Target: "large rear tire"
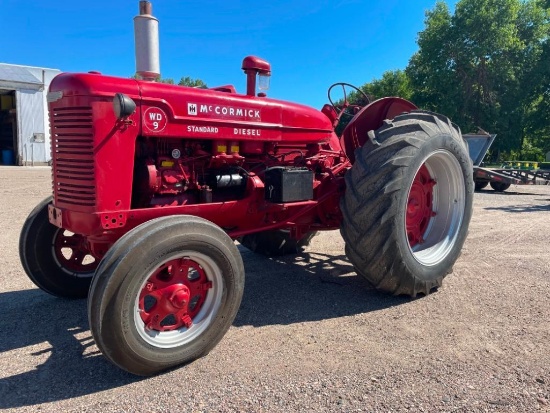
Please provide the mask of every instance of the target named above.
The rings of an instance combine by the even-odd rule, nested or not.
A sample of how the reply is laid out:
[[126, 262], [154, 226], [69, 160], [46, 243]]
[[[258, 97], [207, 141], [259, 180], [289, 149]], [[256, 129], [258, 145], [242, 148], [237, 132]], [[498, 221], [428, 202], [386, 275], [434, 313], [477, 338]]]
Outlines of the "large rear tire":
[[55, 296], [66, 298], [86, 298], [91, 281], [99, 260], [95, 259], [91, 254], [84, 236], [72, 233], [51, 224], [48, 217], [48, 206], [52, 201], [52, 197], [48, 197], [35, 207], [26, 220], [21, 231], [19, 242], [19, 250], [20, 260], [25, 271], [32, 282], [44, 291]]
[[169, 216], [148, 221], [127, 233], [113, 245], [100, 263], [90, 289], [88, 307], [90, 328], [96, 343], [107, 359], [132, 374], [147, 376], [196, 359], [206, 354], [220, 341], [231, 325], [239, 309], [244, 287], [244, 266], [238, 250], [234, 243], [221, 228], [206, 220], [192, 216]]
[[427, 294], [442, 284], [443, 278], [450, 273], [465, 241], [471, 216], [474, 186], [472, 165], [465, 142], [462, 138], [459, 129], [444, 116], [424, 111], [412, 111], [385, 123], [377, 132], [369, 132], [370, 140], [356, 152], [356, 161], [346, 176], [347, 191], [341, 202], [343, 217], [341, 232], [346, 243], [346, 254], [357, 271], [378, 289], [388, 293], [415, 296], [419, 293]]
[[311, 240], [317, 233], [316, 231], [309, 232], [300, 239], [298, 240], [291, 238], [289, 231], [281, 230], [270, 230], [246, 235], [237, 239], [241, 244], [253, 252], [269, 257], [276, 256], [280, 256], [302, 252], [305, 247], [309, 245]]

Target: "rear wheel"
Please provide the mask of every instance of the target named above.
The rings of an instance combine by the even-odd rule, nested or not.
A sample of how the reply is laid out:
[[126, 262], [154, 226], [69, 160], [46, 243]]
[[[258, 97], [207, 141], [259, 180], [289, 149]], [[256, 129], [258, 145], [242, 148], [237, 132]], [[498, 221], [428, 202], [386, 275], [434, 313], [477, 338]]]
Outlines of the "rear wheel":
[[488, 186], [489, 182], [487, 181], [476, 181], [475, 184], [475, 190], [478, 191], [479, 191], [483, 189]]
[[49, 222], [48, 213], [48, 205], [53, 201], [51, 196], [36, 206], [34, 210], [30, 213], [22, 228], [19, 243], [19, 252], [22, 265], [29, 278], [41, 289], [53, 295], [68, 298], [86, 298], [92, 277], [99, 262], [91, 254], [85, 237], [54, 226]]
[[300, 239], [298, 240], [291, 238], [290, 231], [280, 230], [273, 230], [271, 231], [264, 231], [243, 236], [238, 239], [241, 244], [250, 250], [259, 254], [267, 256], [280, 256], [299, 253], [307, 246], [308, 246], [311, 240], [317, 233], [316, 231], [309, 232]]
[[88, 305], [90, 329], [98, 347], [109, 360], [128, 372], [139, 375], [150, 375], [196, 359], [208, 353], [222, 338], [232, 323], [238, 311], [244, 288], [244, 268], [240, 254], [234, 243], [221, 228], [206, 220], [192, 216], [173, 216], [156, 219], [143, 224], [126, 234], [113, 245], [99, 265], [91, 287]]
[[389, 293], [415, 296], [419, 293], [428, 294], [431, 290], [440, 286], [444, 277], [450, 273], [465, 240], [472, 211], [473, 189], [473, 170], [466, 146], [457, 127], [443, 116], [423, 111], [413, 111], [386, 122], [378, 131], [369, 133], [370, 141], [357, 151], [355, 163], [346, 177], [347, 189], [341, 203], [344, 218], [340, 229], [346, 244], [346, 254], [358, 272], [378, 289]]
[[492, 189], [498, 192], [503, 192], [508, 189], [511, 185], [512, 184], [501, 182], [493, 182], [493, 181], [489, 183]]

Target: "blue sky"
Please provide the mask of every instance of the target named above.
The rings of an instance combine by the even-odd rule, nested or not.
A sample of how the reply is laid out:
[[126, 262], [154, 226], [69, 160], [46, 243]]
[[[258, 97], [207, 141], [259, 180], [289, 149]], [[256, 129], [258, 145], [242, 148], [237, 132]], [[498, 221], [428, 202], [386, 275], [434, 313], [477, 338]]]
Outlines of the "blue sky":
[[[196, 1], [152, 0], [154, 16], [159, 19], [160, 53], [162, 77], [172, 77], [177, 82], [183, 75], [203, 79], [210, 87], [232, 83], [240, 93], [245, 93], [245, 77], [240, 67], [245, 55], [257, 55], [269, 61], [272, 66], [270, 97], [297, 102], [320, 108], [326, 101], [326, 91], [330, 84], [340, 81], [361, 85], [381, 76], [385, 70], [404, 69], [411, 55], [417, 50], [416, 39], [424, 24], [425, 11], [434, 7], [436, 0], [341, 0], [323, 1], [287, 0], [271, 2], [251, 1]], [[135, 72], [133, 18], [138, 12], [139, 0], [24, 1], [20, 0], [0, 0], [0, 29], [4, 38], [0, 48], [0, 62], [53, 68], [73, 72], [97, 70], [105, 74], [127, 77]], [[457, 0], [447, 0], [452, 11]]]

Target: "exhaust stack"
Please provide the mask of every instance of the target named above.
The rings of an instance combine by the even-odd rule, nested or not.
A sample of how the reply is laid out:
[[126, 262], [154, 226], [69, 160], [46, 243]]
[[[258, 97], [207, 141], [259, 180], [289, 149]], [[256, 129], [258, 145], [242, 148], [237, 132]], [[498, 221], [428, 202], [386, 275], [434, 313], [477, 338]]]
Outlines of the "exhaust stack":
[[160, 76], [159, 44], [158, 25], [158, 20], [152, 16], [152, 4], [148, 1], [139, 1], [139, 15], [134, 17], [135, 52], [136, 60], [136, 73], [141, 79], [153, 81], [157, 80]]

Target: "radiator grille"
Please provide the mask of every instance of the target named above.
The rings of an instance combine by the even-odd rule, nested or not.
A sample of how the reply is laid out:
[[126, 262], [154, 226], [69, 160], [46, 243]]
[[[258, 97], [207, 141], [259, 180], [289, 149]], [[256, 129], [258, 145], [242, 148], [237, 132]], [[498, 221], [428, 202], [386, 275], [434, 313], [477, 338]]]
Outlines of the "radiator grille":
[[92, 111], [91, 107], [72, 107], [68, 108], [57, 108], [50, 112], [50, 119], [52, 135], [53, 189], [56, 205], [66, 204], [75, 206], [94, 207], [96, 195], [94, 164], [94, 148]]

